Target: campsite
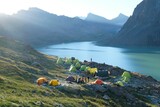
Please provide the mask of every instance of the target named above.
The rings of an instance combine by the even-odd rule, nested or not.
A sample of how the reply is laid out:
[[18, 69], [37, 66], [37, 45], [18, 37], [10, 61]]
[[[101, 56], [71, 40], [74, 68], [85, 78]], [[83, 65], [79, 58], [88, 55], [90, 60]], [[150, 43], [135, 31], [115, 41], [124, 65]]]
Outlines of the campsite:
[[[87, 61], [82, 62], [77, 59], [73, 57], [69, 58], [57, 58], [57, 64], [62, 67], [66, 70], [66, 76], [63, 78], [54, 78], [54, 80], [52, 80], [48, 81], [44, 76], [44, 84], [41, 84], [41, 86], [45, 87], [49, 87], [50, 89], [55, 88], [61, 91], [67, 91], [69, 95], [74, 93], [80, 95], [78, 94], [82, 94], [83, 97], [83, 93], [81, 89], [81, 88], [85, 88], [95, 93], [100, 97], [100, 96], [104, 99], [108, 101], [112, 99], [114, 97], [122, 97], [121, 101], [122, 100], [127, 99], [127, 105], [138, 105], [142, 107], [143, 105], [143, 107], [147, 106], [146, 104], [141, 101], [145, 100], [149, 100], [153, 103], [159, 104], [160, 98], [159, 100], [160, 94], [159, 89], [158, 87], [160, 83], [160, 82], [149, 76], [145, 76], [140, 74], [127, 71], [118, 67], [115, 67], [110, 65], [98, 63], [97, 62]], [[140, 97], [141, 95], [141, 100], [137, 99], [137, 97]], [[48, 82], [48, 86], [46, 84], [46, 79]], [[39, 80], [38, 78], [37, 83], [38, 85], [38, 81]]]

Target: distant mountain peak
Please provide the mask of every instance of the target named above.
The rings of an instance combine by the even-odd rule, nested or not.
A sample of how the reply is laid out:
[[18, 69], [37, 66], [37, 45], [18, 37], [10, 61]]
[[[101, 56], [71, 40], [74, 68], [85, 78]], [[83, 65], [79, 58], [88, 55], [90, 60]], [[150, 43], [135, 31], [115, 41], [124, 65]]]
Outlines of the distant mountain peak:
[[109, 21], [109, 20], [103, 17], [92, 13], [88, 13], [87, 18], [86, 16], [85, 20], [94, 22], [103, 23], [108, 23]]
[[120, 17], [127, 17], [128, 19], [128, 16], [123, 14], [124, 13], [121, 13], [117, 16]]
[[120, 13], [117, 17], [112, 19], [111, 22], [115, 24], [122, 25], [128, 20], [128, 16], [124, 15], [125, 14]]
[[120, 13], [117, 17], [110, 20], [98, 15], [92, 13], [88, 13], [87, 17], [85, 19], [86, 21], [90, 21], [100, 23], [106, 23], [118, 25], [122, 26], [128, 19], [128, 16], [124, 15], [125, 14]]

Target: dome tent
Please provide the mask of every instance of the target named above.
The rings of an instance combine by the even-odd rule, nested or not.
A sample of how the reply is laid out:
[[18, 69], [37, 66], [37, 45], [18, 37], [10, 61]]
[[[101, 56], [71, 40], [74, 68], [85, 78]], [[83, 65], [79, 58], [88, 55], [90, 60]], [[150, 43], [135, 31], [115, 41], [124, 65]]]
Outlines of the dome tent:
[[131, 74], [130, 73], [125, 71], [124, 73], [123, 71], [122, 77], [125, 78], [123, 77], [131, 78]]
[[90, 70], [90, 67], [89, 66], [85, 68], [85, 70], [86, 72]]
[[51, 80], [49, 83], [50, 86], [56, 86], [60, 85], [60, 84], [59, 80]]
[[94, 81], [93, 84], [97, 84], [100, 85], [104, 84], [102, 80], [98, 79]]
[[77, 69], [76, 68], [74, 65], [71, 65], [69, 71], [72, 72], [76, 72]]
[[122, 79], [124, 82], [128, 82], [130, 80], [131, 76], [131, 74], [130, 73], [125, 71], [125, 73], [124, 71], [122, 75]]
[[41, 77], [37, 79], [37, 84], [40, 85], [45, 84], [43, 83], [48, 83], [48, 81], [45, 77]]
[[90, 68], [89, 70], [90, 74], [95, 74], [97, 72], [97, 68]]
[[86, 67], [86, 65], [82, 65], [80, 68], [81, 71], [85, 71]]
[[81, 65], [78, 61], [75, 65], [76, 69], [80, 69]]

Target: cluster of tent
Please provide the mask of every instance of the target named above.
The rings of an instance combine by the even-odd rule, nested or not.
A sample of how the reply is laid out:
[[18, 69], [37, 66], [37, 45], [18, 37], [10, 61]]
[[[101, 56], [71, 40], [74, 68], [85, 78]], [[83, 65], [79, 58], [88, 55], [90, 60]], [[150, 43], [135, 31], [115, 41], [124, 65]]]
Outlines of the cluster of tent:
[[54, 79], [49, 81], [44, 77], [41, 77], [36, 80], [38, 81], [36, 81], [39, 86], [41, 85], [45, 85], [56, 86], [60, 85], [60, 84], [59, 80]]
[[75, 57], [70, 57], [72, 58], [68, 58], [62, 59], [63, 58], [58, 58], [57, 63], [57, 64], [70, 66], [69, 71], [70, 72], [76, 72], [78, 70], [82, 71], [87, 72], [94, 75], [97, 71], [97, 68], [90, 68], [89, 66], [83, 65], [81, 64], [79, 60], [74, 58]]
[[120, 86], [124, 86], [124, 83], [126, 83], [130, 81], [131, 75], [129, 72], [125, 71], [124, 71], [121, 77], [121, 81], [117, 81], [116, 84]]

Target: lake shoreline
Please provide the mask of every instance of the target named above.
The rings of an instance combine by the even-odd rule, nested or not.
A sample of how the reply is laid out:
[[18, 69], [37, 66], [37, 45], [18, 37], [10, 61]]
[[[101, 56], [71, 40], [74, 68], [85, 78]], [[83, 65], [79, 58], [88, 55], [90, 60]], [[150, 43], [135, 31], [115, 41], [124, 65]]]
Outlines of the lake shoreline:
[[150, 75], [155, 78], [159, 80], [160, 80], [160, 77], [158, 69], [160, 69], [160, 68], [158, 65], [160, 62], [158, 59], [160, 56], [160, 49], [158, 48], [132, 48], [132, 49], [109, 47], [103, 47], [95, 45], [94, 46], [94, 42], [76, 42], [72, 43], [68, 43], [55, 45], [51, 45], [46, 47], [37, 49], [40, 52], [48, 55], [52, 55], [60, 57], [75, 57], [78, 59], [82, 61], [85, 60], [90, 60], [91, 57], [93, 60], [93, 61], [101, 63], [106, 63], [110, 65], [117, 66], [130, 71], [137, 72], [144, 75]]

